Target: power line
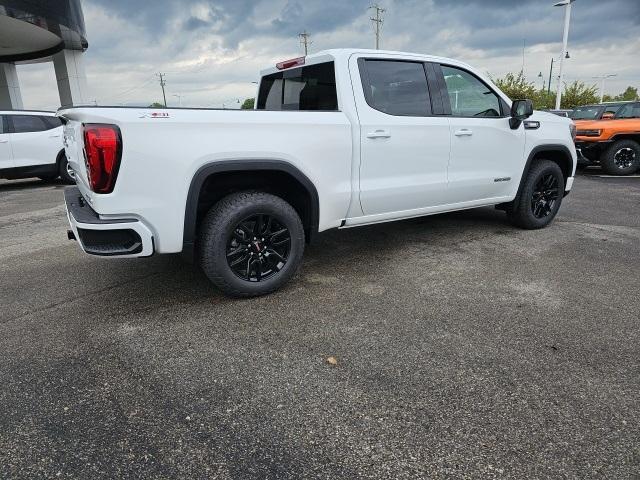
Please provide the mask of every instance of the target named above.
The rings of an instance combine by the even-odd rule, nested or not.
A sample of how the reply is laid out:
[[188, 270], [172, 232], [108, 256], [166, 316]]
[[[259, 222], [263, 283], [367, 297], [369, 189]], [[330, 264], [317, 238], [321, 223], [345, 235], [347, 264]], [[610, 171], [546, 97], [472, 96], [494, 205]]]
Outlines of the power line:
[[123, 91], [119, 93], [114, 95], [113, 98], [120, 98], [128, 95], [134, 91], [139, 89], [147, 85], [154, 79], [154, 75], [152, 75], [148, 78], [142, 83], [136, 86]]
[[381, 29], [383, 22], [381, 15], [387, 10], [382, 8], [377, 4], [372, 5], [369, 9], [375, 9], [375, 18], [370, 19], [374, 24], [376, 40], [376, 50], [379, 50], [380, 40]]
[[162, 89], [163, 95], [164, 104], [165, 108], [167, 108], [167, 104], [166, 97], [165, 89], [166, 81], [164, 80], [164, 76], [167, 74], [159, 73], [157, 74], [160, 80], [160, 85]]
[[308, 54], [308, 46], [313, 43], [309, 40], [311, 36], [306, 30], [305, 31], [297, 35], [299, 36], [301, 45], [304, 47], [304, 53], [306, 57]]

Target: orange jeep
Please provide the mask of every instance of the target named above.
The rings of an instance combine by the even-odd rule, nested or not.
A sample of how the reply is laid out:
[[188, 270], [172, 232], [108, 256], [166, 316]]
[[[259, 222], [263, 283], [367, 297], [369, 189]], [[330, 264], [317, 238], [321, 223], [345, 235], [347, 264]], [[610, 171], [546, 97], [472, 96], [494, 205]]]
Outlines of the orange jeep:
[[577, 131], [575, 143], [578, 154], [578, 164], [582, 166], [595, 164], [599, 163], [606, 172], [612, 175], [630, 175], [640, 169], [640, 101], [626, 104], [619, 109], [613, 119], [603, 120], [575, 120]]

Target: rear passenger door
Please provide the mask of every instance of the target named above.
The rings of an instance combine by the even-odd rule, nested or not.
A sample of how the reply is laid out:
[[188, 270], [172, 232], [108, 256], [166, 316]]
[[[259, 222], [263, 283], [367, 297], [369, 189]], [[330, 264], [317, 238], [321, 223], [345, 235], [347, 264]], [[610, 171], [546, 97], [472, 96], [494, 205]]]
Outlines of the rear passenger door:
[[11, 168], [14, 166], [12, 153], [10, 141], [10, 135], [8, 132], [8, 127], [6, 119], [4, 115], [0, 115], [0, 169], [6, 169]]
[[451, 114], [451, 154], [449, 166], [449, 203], [487, 200], [510, 195], [519, 181], [519, 173], [522, 169], [524, 161], [525, 130], [523, 125], [513, 131], [510, 127], [508, 106], [491, 87], [471, 72], [459, 67], [441, 64], [434, 66], [444, 80], [444, 87], [441, 92], [443, 102]]
[[56, 162], [58, 153], [62, 150], [62, 128], [58, 118], [38, 115], [10, 115], [10, 120], [12, 124], [11, 140], [14, 158], [14, 163], [16, 167], [51, 164]]
[[352, 79], [361, 78], [361, 89], [355, 84], [356, 103], [360, 126], [361, 163], [360, 168], [360, 202], [365, 215], [380, 215], [384, 218], [393, 218], [392, 212], [404, 212], [443, 204], [447, 187], [447, 170], [450, 148], [449, 119], [442, 116], [433, 116], [425, 62], [374, 57], [351, 59]]

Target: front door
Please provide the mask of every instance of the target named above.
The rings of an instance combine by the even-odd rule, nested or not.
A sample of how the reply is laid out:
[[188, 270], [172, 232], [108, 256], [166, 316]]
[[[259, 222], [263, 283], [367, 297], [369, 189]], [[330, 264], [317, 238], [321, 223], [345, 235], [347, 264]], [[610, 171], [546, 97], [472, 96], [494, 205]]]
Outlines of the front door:
[[360, 202], [365, 215], [376, 215], [407, 211], [444, 204], [447, 186], [447, 168], [449, 160], [450, 146], [449, 119], [441, 116], [431, 116], [431, 105], [424, 63], [419, 61], [402, 61], [375, 57], [364, 59], [352, 60], [352, 77], [360, 126], [361, 163], [360, 168]]
[[522, 168], [525, 143], [525, 131], [522, 125], [513, 131], [509, 125], [509, 113], [498, 95], [486, 84], [472, 73], [457, 67], [441, 65], [451, 108], [451, 156], [449, 168], [449, 196], [451, 203], [485, 200], [507, 196], [514, 191], [514, 184], [519, 183], [519, 172]]

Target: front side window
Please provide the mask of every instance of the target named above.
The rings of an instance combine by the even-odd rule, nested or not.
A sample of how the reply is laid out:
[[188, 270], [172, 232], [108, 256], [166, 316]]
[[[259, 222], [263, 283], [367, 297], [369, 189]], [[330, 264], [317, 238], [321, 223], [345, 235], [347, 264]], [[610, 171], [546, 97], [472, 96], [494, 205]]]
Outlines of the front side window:
[[275, 73], [262, 78], [256, 109], [278, 111], [284, 110], [293, 111], [336, 111], [338, 107], [334, 62], [328, 62]]
[[20, 133], [35, 132], [44, 131], [49, 129], [48, 125], [45, 123], [43, 119], [38, 116], [34, 115], [12, 115], [11, 118], [13, 125], [15, 133]]
[[5, 123], [4, 116], [0, 115], [0, 134], [7, 133], [7, 128], [5, 125]]
[[423, 63], [415, 62], [380, 60], [367, 60], [363, 63], [367, 74], [362, 75], [367, 102], [373, 108], [390, 115], [403, 116], [430, 116], [430, 101], [426, 75]]
[[450, 66], [442, 65], [442, 69], [453, 116], [466, 117], [500, 117], [501, 113], [500, 100], [497, 94], [492, 91], [486, 84], [470, 73], [464, 70]]

